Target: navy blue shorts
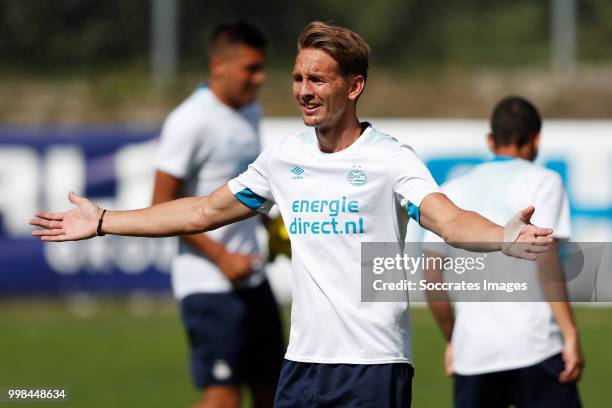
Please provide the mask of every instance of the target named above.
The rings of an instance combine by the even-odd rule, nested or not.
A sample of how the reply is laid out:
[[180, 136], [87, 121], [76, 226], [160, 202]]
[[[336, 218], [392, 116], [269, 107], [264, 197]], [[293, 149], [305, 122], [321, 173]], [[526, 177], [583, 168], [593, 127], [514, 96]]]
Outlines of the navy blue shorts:
[[406, 363], [380, 364], [365, 365], [357, 364], [324, 364], [297, 362], [284, 359], [274, 404], [275, 408], [316, 408], [330, 407], [381, 408], [403, 408], [410, 407], [412, 390], [413, 367]]
[[256, 287], [225, 293], [201, 293], [189, 295], [182, 300], [180, 305], [182, 318], [187, 331], [190, 347], [190, 362], [193, 381], [196, 387], [201, 388], [212, 385], [267, 384], [276, 384], [279, 375], [284, 349], [280, 317], [277, 304], [267, 281]]
[[454, 399], [456, 408], [506, 408], [513, 404], [516, 408], [579, 408], [581, 404], [576, 383], [560, 383], [557, 378], [564, 367], [562, 356], [558, 354], [539, 363], [528, 367], [517, 369], [477, 375], [454, 375]]

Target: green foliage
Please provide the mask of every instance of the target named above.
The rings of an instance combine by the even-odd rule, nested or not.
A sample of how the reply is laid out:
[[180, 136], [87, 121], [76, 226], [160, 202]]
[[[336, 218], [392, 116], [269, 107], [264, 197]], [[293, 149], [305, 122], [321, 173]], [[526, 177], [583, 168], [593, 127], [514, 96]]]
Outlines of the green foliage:
[[603, 0], [583, 0], [578, 3], [581, 24], [579, 27], [579, 58], [597, 61], [612, 60], [612, 2]]
[[[303, 26], [313, 20], [333, 21], [350, 27], [362, 34], [372, 47], [374, 63], [390, 68], [453, 67], [537, 65], [548, 62], [550, 1], [518, 0], [466, 0], [449, 2], [444, 0], [380, 0], [374, 1], [308, 0], [285, 1], [273, 0], [241, 0], [225, 1], [177, 0], [179, 5], [179, 31], [181, 62], [184, 69], [205, 66], [206, 46], [210, 33], [215, 25], [222, 21], [246, 17], [262, 28], [271, 38], [270, 56], [275, 65], [287, 65], [295, 53], [296, 38]], [[115, 65], [121, 66], [148, 60], [151, 13], [151, 0], [26, 0], [22, 1], [0, 0], [0, 70], [28, 70], [45, 74], [52, 70], [94, 70]], [[578, 42], [579, 56], [582, 62], [612, 60], [612, 3], [608, 0], [584, 0], [578, 2]]]
[[148, 53], [148, 49], [143, 44], [148, 44], [149, 28], [149, 0], [115, 1], [77, 0], [62, 0], [20, 1], [0, 0], [0, 52], [3, 57], [3, 64], [28, 67], [42, 72], [51, 67], [64, 67], [69, 68], [74, 64], [84, 66], [132, 60]]

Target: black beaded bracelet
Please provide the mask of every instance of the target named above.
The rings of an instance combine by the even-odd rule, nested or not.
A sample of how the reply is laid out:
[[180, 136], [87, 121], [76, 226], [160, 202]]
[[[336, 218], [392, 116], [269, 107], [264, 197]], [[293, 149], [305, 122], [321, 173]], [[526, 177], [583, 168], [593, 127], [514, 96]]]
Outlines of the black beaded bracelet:
[[105, 214], [107, 210], [105, 209], [104, 209], [98, 222], [97, 231], [97, 236], [104, 236], [106, 235], [102, 230], [103, 219]]

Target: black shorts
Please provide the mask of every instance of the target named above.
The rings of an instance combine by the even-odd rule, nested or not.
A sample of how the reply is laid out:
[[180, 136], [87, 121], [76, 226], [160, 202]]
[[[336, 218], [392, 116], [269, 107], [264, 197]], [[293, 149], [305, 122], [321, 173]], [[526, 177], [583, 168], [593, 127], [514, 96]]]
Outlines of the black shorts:
[[308, 363], [284, 360], [275, 398], [274, 408], [337, 408], [405, 408], [410, 407], [412, 390], [413, 367], [407, 363], [375, 364], [330, 364]]
[[557, 378], [564, 367], [563, 358], [559, 354], [545, 360], [540, 363], [527, 367], [478, 375], [454, 375], [454, 407], [459, 408], [508, 408], [511, 404], [517, 408], [579, 408], [581, 404], [576, 383], [560, 383]]
[[267, 281], [256, 287], [225, 293], [201, 293], [189, 295], [182, 300], [180, 304], [182, 319], [187, 331], [190, 347], [190, 362], [193, 381], [196, 387], [201, 388], [212, 385], [267, 384], [276, 384], [279, 375], [284, 349], [280, 317], [277, 304]]

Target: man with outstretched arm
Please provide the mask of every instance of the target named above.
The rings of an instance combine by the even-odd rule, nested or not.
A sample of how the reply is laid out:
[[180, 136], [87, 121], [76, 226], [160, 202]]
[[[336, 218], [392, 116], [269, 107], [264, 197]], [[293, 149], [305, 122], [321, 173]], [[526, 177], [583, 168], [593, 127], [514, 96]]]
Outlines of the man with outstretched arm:
[[409, 216], [453, 245], [475, 251], [504, 251], [507, 255], [534, 260], [537, 254], [547, 250], [552, 230], [528, 224], [535, 208], [529, 207], [514, 216], [504, 228], [473, 212], [462, 210], [441, 193], [427, 169], [411, 148], [358, 119], [355, 106], [366, 85], [369, 62], [369, 47], [357, 33], [336, 25], [313, 21], [301, 32], [292, 78], [292, 90], [309, 131], [290, 135], [264, 150], [247, 171], [206, 197], [185, 198], [139, 210], [106, 212], [85, 198], [70, 194], [70, 201], [77, 207], [65, 213], [40, 212], [32, 223], [45, 229], [32, 232], [48, 242], [92, 238], [98, 233], [143, 236], [163, 236], [196, 233], [209, 230], [265, 212], [276, 202], [288, 229], [292, 245], [293, 293], [290, 341], [283, 365], [275, 400], [276, 407], [405, 407], [410, 405], [412, 377], [411, 328], [408, 301], [391, 303], [361, 302], [360, 249], [362, 242], [404, 242]]

